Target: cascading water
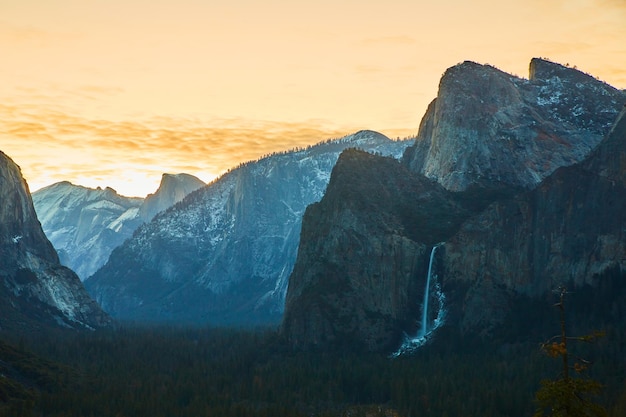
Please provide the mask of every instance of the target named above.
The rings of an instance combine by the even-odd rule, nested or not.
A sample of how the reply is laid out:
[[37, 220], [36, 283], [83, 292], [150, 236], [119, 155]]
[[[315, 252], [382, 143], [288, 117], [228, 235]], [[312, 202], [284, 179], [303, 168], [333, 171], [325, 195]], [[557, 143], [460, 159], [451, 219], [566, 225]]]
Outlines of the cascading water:
[[[410, 353], [424, 344], [428, 340], [428, 336], [443, 323], [445, 311], [443, 310], [445, 297], [438, 283], [435, 283], [435, 294], [439, 303], [437, 317], [433, 320], [433, 324], [429, 328], [428, 315], [428, 307], [431, 294], [430, 288], [433, 278], [433, 266], [436, 250], [444, 243], [440, 243], [432, 247], [430, 255], [425, 289], [423, 298], [421, 327], [414, 338], [406, 336], [404, 341], [398, 350], [392, 354], [393, 358], [403, 354]], [[434, 277], [436, 279], [436, 274]]]
[[432, 267], [435, 254], [436, 250], [440, 245], [434, 245], [431, 251], [426, 281], [426, 285], [423, 300], [422, 317], [422, 321], [421, 334], [417, 335], [423, 337], [427, 334], [428, 324], [428, 308], [430, 292], [430, 283], [432, 275]]

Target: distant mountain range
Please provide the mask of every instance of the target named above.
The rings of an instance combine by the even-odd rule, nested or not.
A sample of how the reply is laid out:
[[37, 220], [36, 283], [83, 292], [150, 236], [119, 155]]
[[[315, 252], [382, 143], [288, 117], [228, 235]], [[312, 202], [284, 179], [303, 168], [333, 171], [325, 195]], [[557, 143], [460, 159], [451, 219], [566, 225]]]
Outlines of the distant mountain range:
[[[283, 337], [295, 349], [338, 349], [405, 352], [435, 336], [441, 326], [457, 333], [488, 337], [503, 331], [511, 336], [521, 327], [541, 324], [540, 309], [515, 310], [521, 305], [529, 306], [559, 285], [580, 289], [593, 305], [589, 317], [602, 312], [604, 320], [618, 320], [626, 314], [626, 109], [626, 93], [577, 70], [541, 59], [531, 60], [529, 80], [513, 76], [488, 65], [464, 62], [445, 71], [437, 97], [429, 106], [414, 140], [395, 141], [370, 130], [240, 165], [206, 186], [193, 177], [164, 175], [159, 191], [143, 200], [123, 197], [111, 189], [87, 189], [63, 182], [34, 193], [34, 207], [18, 166], [0, 153], [0, 195], [5, 202], [0, 208], [0, 329], [40, 323], [92, 328], [109, 324], [109, 314], [119, 321], [250, 326], [281, 323]], [[76, 269], [85, 279], [84, 286], [71, 270], [60, 265], [53, 243], [64, 264]], [[85, 288], [102, 308], [86, 295]]]
[[106, 264], [85, 282], [88, 292], [114, 317], [121, 320], [249, 325], [263, 323], [279, 323], [282, 316], [289, 275], [296, 257], [302, 216], [307, 205], [322, 198], [333, 166], [343, 149], [354, 147], [399, 158], [411, 141], [394, 141], [376, 132], [363, 131], [343, 138], [324, 142], [306, 149], [280, 153], [238, 167], [203, 189], [196, 191], [170, 210], [155, 217], [153, 221], [139, 228], [133, 237], [114, 250]]
[[181, 200], [184, 196], [206, 184], [197, 178], [187, 174], [163, 174], [158, 190], [144, 199], [121, 196], [113, 188], [92, 189], [65, 182], [56, 183], [34, 192], [32, 197], [36, 212], [44, 231], [57, 251], [62, 264], [73, 269], [83, 281], [105, 264], [112, 250], [132, 235], [140, 225], [151, 220], [157, 213], [166, 209]]

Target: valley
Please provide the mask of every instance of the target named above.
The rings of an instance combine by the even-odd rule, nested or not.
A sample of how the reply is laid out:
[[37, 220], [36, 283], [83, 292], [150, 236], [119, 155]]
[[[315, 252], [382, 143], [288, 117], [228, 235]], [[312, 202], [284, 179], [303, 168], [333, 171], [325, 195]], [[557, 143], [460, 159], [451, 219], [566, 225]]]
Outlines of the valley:
[[[571, 67], [535, 57], [530, 63], [528, 80], [467, 60], [447, 69], [415, 137], [394, 140], [368, 129], [240, 164], [207, 185], [187, 174], [163, 174], [160, 189], [145, 198], [126, 198], [110, 188], [90, 189], [62, 181], [31, 194], [18, 164], [0, 151], [0, 416], [308, 416], [327, 417], [492, 416], [523, 417], [538, 411], [535, 395], [544, 380], [569, 380], [558, 360], [571, 358], [575, 380], [600, 381], [601, 389], [589, 399], [603, 410], [593, 416], [624, 417], [626, 405], [626, 93]], [[604, 333], [595, 343], [565, 344], [565, 331], [576, 341], [592, 341], [582, 335]], [[555, 294], [566, 288], [566, 309]], [[544, 355], [546, 341], [562, 340]]]

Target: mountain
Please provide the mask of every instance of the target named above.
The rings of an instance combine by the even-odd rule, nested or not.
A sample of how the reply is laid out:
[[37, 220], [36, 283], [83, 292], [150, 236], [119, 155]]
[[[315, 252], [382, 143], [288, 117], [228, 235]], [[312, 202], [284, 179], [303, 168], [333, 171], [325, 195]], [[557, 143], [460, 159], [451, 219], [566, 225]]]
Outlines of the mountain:
[[502, 195], [498, 192], [480, 189], [465, 192], [462, 196], [447, 190], [436, 182], [409, 170], [397, 160], [373, 155], [357, 150], [347, 150], [342, 153], [333, 171], [326, 193], [321, 201], [309, 206], [304, 215], [297, 261], [290, 277], [282, 328], [292, 346], [299, 349], [323, 349], [344, 346], [350, 349], [375, 351], [388, 350], [398, 343], [403, 330], [411, 327], [420, 306], [415, 300], [423, 299], [424, 287], [421, 278], [426, 275], [428, 264], [423, 261], [428, 258], [431, 247], [453, 235], [468, 218]]
[[7, 156], [0, 151], [0, 194], [2, 201], [0, 208], [0, 331], [25, 331], [32, 330], [45, 326], [61, 326], [79, 328], [93, 328], [107, 325], [111, 320], [88, 295], [76, 274], [60, 264], [56, 251], [46, 237], [36, 216], [28, 186], [22, 176], [19, 167]]
[[[322, 201], [308, 208], [304, 217], [298, 255], [289, 283], [281, 331], [294, 349], [331, 349], [348, 346], [352, 350], [383, 351], [424, 343], [443, 322], [464, 334], [490, 335], [497, 328], [525, 321], [521, 312], [512, 313], [513, 306], [545, 295], [558, 281], [576, 286], [597, 285], [600, 276], [620, 277], [624, 269], [624, 209], [621, 196], [626, 195], [618, 172], [624, 173], [623, 118], [611, 131], [611, 126], [626, 101], [626, 94], [575, 70], [535, 58], [531, 64], [531, 80], [521, 80], [491, 67], [465, 62], [448, 70], [441, 81], [439, 95], [424, 115], [415, 144], [407, 149], [400, 164], [392, 164], [382, 158], [347, 152], [340, 157]], [[424, 295], [428, 286], [434, 290]]]
[[205, 184], [196, 177], [186, 174], [164, 174], [158, 190], [144, 199], [121, 196], [111, 187], [92, 189], [65, 182], [56, 183], [34, 192], [32, 196], [36, 211], [46, 234], [58, 252], [62, 263], [72, 269], [84, 280], [105, 264], [112, 250], [128, 239], [141, 224], [150, 220], [154, 215], [181, 200], [184, 196]]
[[[515, 296], [539, 297], [561, 286], [572, 288], [588, 288], [590, 293], [601, 285], [616, 297], [623, 294], [626, 283], [626, 108], [620, 115], [608, 136], [586, 160], [572, 166], [560, 168], [533, 190], [493, 204], [478, 216], [465, 223], [457, 234], [447, 242], [442, 260], [446, 281], [470, 286], [463, 300], [464, 310], [460, 324], [465, 331], [489, 332], [506, 317], [508, 300]], [[616, 299], [605, 300], [609, 306], [616, 303]], [[616, 304], [614, 311], [621, 311]]]
[[578, 70], [536, 58], [531, 61], [529, 79], [518, 78], [492, 67], [467, 61], [448, 69], [441, 79], [437, 98], [432, 102], [422, 120], [416, 142], [403, 157], [404, 162], [414, 171], [436, 180], [449, 190], [461, 191], [474, 184], [487, 187], [505, 184], [532, 188], [557, 168], [575, 163], [585, 158], [606, 134], [625, 100], [625, 93]]
[[154, 216], [160, 212], [165, 210], [181, 200], [190, 193], [206, 185], [203, 181], [192, 175], [182, 173], [180, 174], [168, 174], [166, 173], [162, 175], [161, 182], [155, 194], [149, 194], [139, 208], [139, 217], [145, 222], [151, 221]]
[[32, 197], [35, 209], [44, 231], [58, 252], [61, 262], [76, 272], [83, 280], [105, 263], [111, 251], [129, 237], [142, 222], [138, 215], [139, 208], [143, 199], [120, 196], [113, 188], [93, 189], [75, 185], [65, 181], [50, 185], [33, 193]]
[[362, 131], [341, 139], [327, 141], [305, 149], [275, 154], [257, 161], [244, 164], [232, 170], [208, 186], [195, 192], [171, 209], [155, 217], [153, 221], [139, 228], [133, 237], [113, 252], [107, 264], [85, 282], [87, 289], [112, 316], [122, 320], [225, 324], [277, 323], [281, 318], [288, 278], [296, 257], [302, 218], [306, 206], [322, 197], [338, 155], [346, 148], [355, 147], [399, 158], [409, 142], [391, 140], [376, 132]]

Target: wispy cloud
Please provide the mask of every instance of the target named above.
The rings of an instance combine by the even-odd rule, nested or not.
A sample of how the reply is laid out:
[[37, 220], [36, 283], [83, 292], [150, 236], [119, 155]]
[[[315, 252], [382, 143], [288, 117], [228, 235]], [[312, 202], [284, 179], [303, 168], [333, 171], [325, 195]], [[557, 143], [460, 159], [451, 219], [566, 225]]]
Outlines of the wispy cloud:
[[395, 45], [413, 45], [417, 44], [417, 40], [409, 36], [403, 35], [394, 35], [392, 36], [383, 36], [363, 39], [358, 42], [359, 45], [366, 46], [376, 46], [380, 45], [384, 46]]
[[357, 65], [355, 68], [355, 72], [358, 74], [366, 75], [379, 74], [383, 73], [387, 71], [387, 69], [382, 66], [378, 65]]
[[104, 120], [89, 120], [59, 112], [25, 106], [0, 105], [0, 148], [20, 165], [33, 190], [57, 181], [67, 180], [86, 186], [111, 186], [126, 195], [144, 195], [155, 190], [162, 172], [187, 172], [208, 181], [240, 163], [256, 159], [270, 153], [308, 145], [333, 137], [339, 137], [352, 132], [349, 128], [322, 128], [328, 123], [314, 120], [297, 123], [227, 119], [217, 119], [207, 122], [191, 119], [180, 119], [161, 117], [143, 120], [115, 122]]
[[534, 43], [536, 45], [536, 49], [542, 53], [550, 56], [555, 55], [560, 55], [569, 54], [573, 52], [579, 52], [591, 49], [595, 47], [587, 43], [581, 42], [550, 41], [541, 40]]
[[13, 44], [18, 43], [27, 46], [46, 46], [54, 42], [72, 40], [83, 38], [80, 34], [62, 31], [52, 31], [30, 26], [19, 25], [15, 25], [5, 21], [0, 20], [0, 43], [9, 43]]

